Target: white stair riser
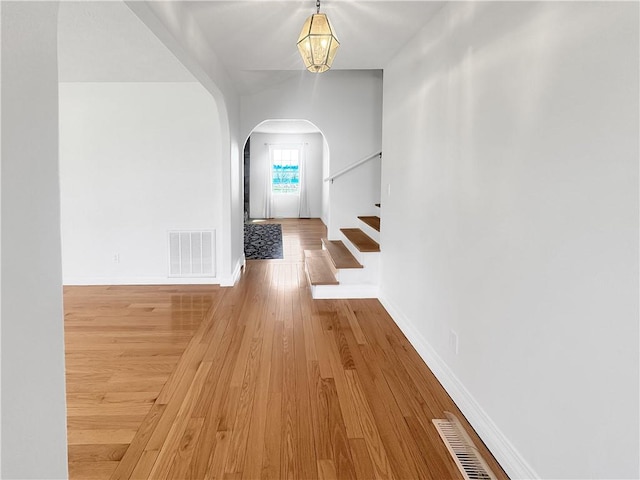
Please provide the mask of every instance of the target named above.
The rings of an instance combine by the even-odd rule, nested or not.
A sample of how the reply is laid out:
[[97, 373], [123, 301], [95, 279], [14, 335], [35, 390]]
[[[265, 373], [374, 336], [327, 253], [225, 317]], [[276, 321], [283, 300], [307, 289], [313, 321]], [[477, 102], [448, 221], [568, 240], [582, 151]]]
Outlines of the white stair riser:
[[358, 261], [361, 264], [366, 268], [370, 265], [378, 263], [379, 252], [360, 252], [346, 236], [340, 231], [340, 240], [342, 240], [345, 245]]
[[350, 285], [361, 284], [379, 284], [377, 273], [377, 271], [373, 271], [369, 268], [365, 268], [363, 269], [339, 269], [336, 278], [340, 284]]
[[372, 284], [379, 285], [379, 258], [374, 259], [369, 259], [368, 263], [363, 268], [355, 269], [337, 269], [336, 279], [342, 284]]

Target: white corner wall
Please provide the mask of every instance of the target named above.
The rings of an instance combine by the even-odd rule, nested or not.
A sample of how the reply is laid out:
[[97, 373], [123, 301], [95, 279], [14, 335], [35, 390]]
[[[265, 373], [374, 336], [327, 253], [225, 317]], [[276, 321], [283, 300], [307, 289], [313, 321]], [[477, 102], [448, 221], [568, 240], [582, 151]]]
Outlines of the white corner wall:
[[214, 98], [218, 111], [218, 121], [220, 128], [220, 141], [215, 153], [221, 164], [220, 182], [222, 203], [219, 240], [221, 251], [219, 262], [220, 283], [224, 286], [232, 286], [239, 277], [244, 260], [243, 240], [242, 155], [239, 144], [239, 134], [239, 96], [226, 70], [207, 41], [203, 32], [197, 28], [193, 28], [195, 21], [189, 8], [182, 2], [142, 2], [134, 0], [125, 0], [126, 4], [184, 65]]
[[5, 479], [67, 479], [67, 457], [64, 366], [64, 342], [61, 273], [60, 230], [60, 208], [58, 174], [58, 137], [57, 2], [3, 2], [1, 8], [2, 111], [1, 180], [1, 324], [2, 336], [1, 407], [2, 462], [0, 476]]
[[[325, 226], [329, 225], [330, 215], [330, 183], [323, 181], [322, 192], [322, 211], [321, 218]], [[323, 179], [328, 177], [330, 173], [329, 169], [330, 167], [330, 152], [325, 138], [323, 136], [323, 146], [322, 144], [323, 151], [322, 155], [323, 161], [323, 169], [322, 171]]]
[[[309, 211], [311, 218], [320, 218], [322, 214], [322, 187], [323, 181], [322, 177], [323, 163], [323, 138], [320, 133], [300, 134], [282, 134], [254, 133], [251, 136], [250, 151], [250, 217], [259, 219], [264, 211], [265, 191], [268, 182], [267, 177], [270, 172], [269, 144], [276, 145], [304, 145], [306, 157], [306, 167]], [[293, 203], [293, 207], [297, 210], [298, 196], [287, 195]], [[278, 217], [281, 211], [276, 203], [271, 214]]]
[[199, 83], [66, 83], [60, 85], [60, 171], [62, 222], [63, 279], [65, 284], [154, 284], [187, 282], [218, 283], [218, 278], [182, 279], [168, 277], [168, 230], [217, 230], [217, 272], [221, 257], [220, 224], [222, 204], [219, 154], [220, 130], [215, 100]]
[[[241, 97], [241, 138], [246, 138], [257, 125], [267, 119], [298, 119], [307, 120], [317, 126], [324, 136], [328, 146], [330, 173], [334, 173], [366, 156], [380, 151], [382, 106], [382, 72], [378, 70], [341, 71], [335, 70], [319, 75], [301, 71], [299, 76], [257, 93]], [[369, 170], [375, 168], [369, 163], [357, 170], [351, 178], [342, 177], [328, 187], [329, 211], [322, 217], [328, 219], [329, 238], [336, 238], [339, 228], [357, 223], [356, 215], [366, 215], [376, 210], [373, 204], [377, 202], [380, 194], [380, 182]]]
[[638, 188], [639, 129], [639, 3], [589, 2], [451, 2], [385, 67], [383, 133], [383, 185], [391, 184], [391, 194], [382, 197], [382, 300], [400, 325], [513, 478], [639, 478], [639, 473]]

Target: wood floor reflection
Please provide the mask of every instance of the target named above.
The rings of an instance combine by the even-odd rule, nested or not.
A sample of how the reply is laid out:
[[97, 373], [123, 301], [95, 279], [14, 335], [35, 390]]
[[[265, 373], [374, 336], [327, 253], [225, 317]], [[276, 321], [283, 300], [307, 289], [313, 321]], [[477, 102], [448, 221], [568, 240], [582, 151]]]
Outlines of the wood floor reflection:
[[[377, 300], [311, 300], [303, 269], [303, 250], [317, 248], [326, 230], [320, 220], [285, 220], [283, 226], [285, 260], [249, 261], [239, 283], [231, 289], [212, 286], [65, 287], [65, 321], [70, 478], [75, 479], [261, 479], [462, 478], [430, 421], [448, 411], [462, 415]], [[480, 443], [493, 471], [501, 478], [507, 477]]]

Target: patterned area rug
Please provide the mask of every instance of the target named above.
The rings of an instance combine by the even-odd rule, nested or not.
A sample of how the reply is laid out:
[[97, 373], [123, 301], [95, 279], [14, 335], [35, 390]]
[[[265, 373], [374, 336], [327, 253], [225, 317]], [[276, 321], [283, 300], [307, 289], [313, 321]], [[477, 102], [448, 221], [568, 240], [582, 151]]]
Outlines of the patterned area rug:
[[244, 250], [246, 259], [283, 259], [283, 249], [281, 224], [244, 224]]

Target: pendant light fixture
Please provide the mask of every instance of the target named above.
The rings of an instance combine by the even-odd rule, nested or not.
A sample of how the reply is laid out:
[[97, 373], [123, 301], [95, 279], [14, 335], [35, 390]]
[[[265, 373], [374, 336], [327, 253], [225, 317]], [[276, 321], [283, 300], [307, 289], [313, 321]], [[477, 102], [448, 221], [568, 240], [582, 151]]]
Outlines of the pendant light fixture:
[[340, 45], [333, 29], [326, 15], [320, 12], [320, 0], [316, 0], [317, 13], [308, 17], [304, 24], [297, 43], [298, 48], [306, 68], [311, 72], [316, 73], [321, 73], [330, 69], [338, 48]]

